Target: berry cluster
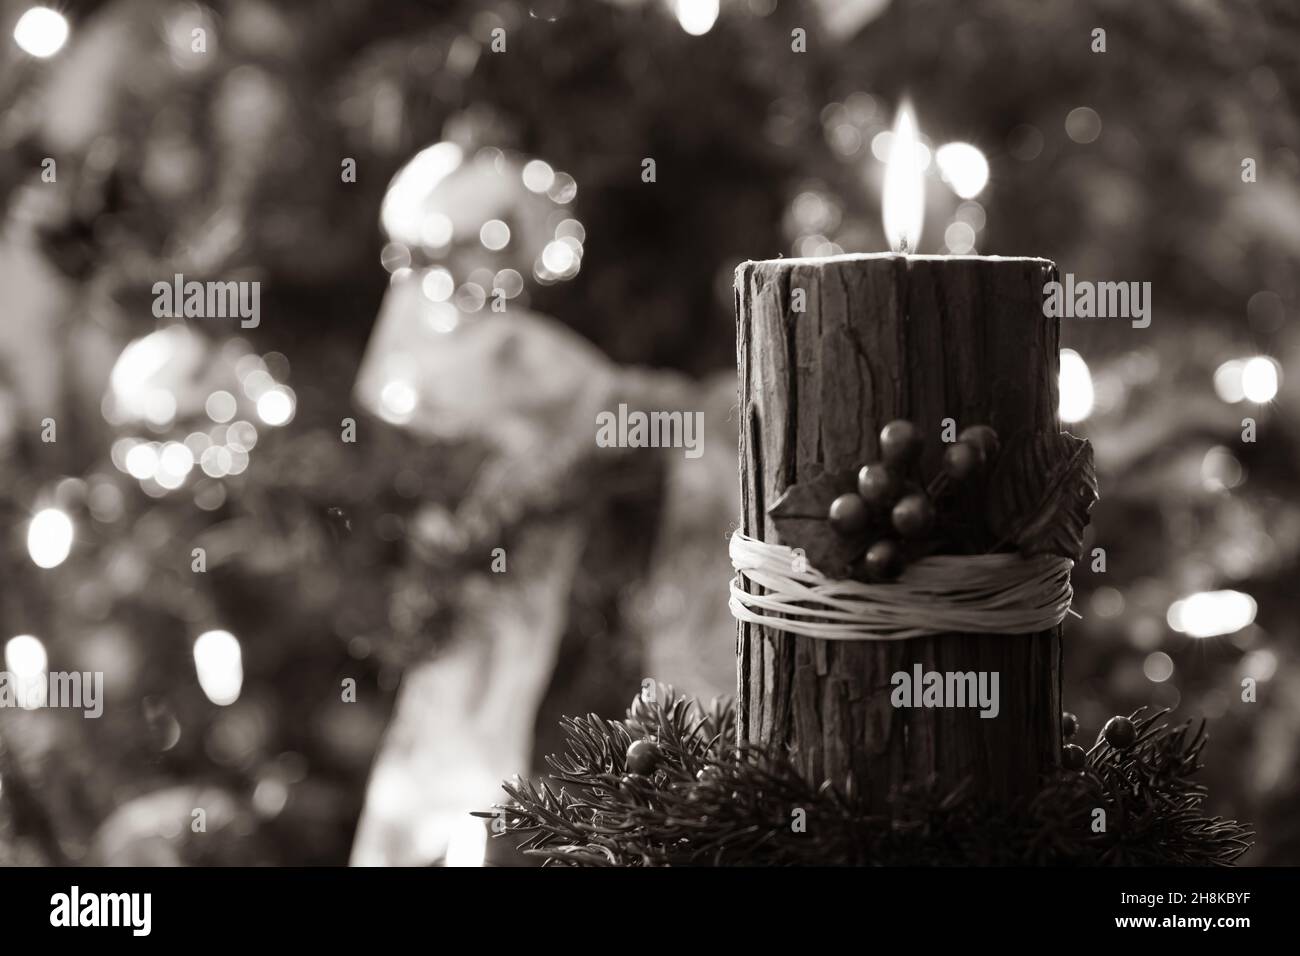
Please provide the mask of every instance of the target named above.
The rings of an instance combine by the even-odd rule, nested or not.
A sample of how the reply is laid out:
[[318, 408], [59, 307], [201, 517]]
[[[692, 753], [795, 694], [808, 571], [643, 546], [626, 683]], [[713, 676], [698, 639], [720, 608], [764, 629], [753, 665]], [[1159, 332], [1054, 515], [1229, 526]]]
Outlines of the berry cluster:
[[[1137, 727], [1131, 718], [1119, 714], [1108, 720], [1098, 737], [1094, 750], [1104, 741], [1107, 745], [1116, 750], [1127, 750], [1137, 742]], [[1088, 754], [1079, 745], [1068, 743], [1063, 746], [1061, 758], [1062, 764], [1067, 770], [1080, 771], [1086, 767]], [[1075, 736], [1079, 728], [1078, 718], [1070, 712], [1063, 712], [1062, 717], [1062, 734], [1065, 740], [1069, 740]]]
[[985, 424], [965, 428], [943, 456], [943, 471], [925, 488], [912, 479], [921, 454], [922, 440], [917, 426], [907, 420], [895, 420], [886, 425], [880, 433], [881, 460], [864, 465], [857, 475], [857, 490], [837, 496], [830, 505], [827, 520], [836, 534], [846, 539], [867, 542], [860, 569], [869, 581], [889, 581], [901, 574], [907, 558], [904, 542], [920, 542], [932, 533], [936, 524], [936, 497], [984, 472], [999, 450], [999, 439], [995, 430]]

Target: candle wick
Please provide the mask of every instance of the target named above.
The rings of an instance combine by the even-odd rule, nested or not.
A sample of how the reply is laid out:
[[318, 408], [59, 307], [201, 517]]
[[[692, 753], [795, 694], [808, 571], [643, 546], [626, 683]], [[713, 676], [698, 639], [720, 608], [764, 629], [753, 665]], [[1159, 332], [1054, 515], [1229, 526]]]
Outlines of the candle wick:
[[909, 244], [906, 235], [899, 238], [897, 252], [904, 255], [908, 253]]

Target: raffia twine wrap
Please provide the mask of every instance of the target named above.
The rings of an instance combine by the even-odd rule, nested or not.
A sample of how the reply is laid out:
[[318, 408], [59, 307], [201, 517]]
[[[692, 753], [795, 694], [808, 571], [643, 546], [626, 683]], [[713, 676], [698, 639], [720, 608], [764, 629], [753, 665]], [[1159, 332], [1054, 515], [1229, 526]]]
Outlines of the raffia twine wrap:
[[[827, 640], [898, 640], [944, 633], [1020, 634], [1047, 631], [1060, 624], [1069, 612], [1073, 594], [1070, 579], [1074, 561], [1052, 554], [1026, 558], [1017, 553], [930, 556], [908, 565], [898, 579], [885, 585], [833, 579], [808, 566], [802, 555], [789, 547], [763, 542], [735, 530], [730, 537], [730, 558], [737, 573], [730, 583], [730, 610], [737, 620], [777, 630]], [[744, 584], [758, 585], [762, 593], [749, 593]]]

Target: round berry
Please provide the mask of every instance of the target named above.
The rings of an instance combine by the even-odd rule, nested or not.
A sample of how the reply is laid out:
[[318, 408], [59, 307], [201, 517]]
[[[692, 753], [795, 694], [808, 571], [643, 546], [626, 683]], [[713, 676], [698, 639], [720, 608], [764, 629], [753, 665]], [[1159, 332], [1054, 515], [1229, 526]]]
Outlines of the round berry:
[[619, 789], [623, 795], [634, 800], [643, 800], [651, 784], [650, 780], [645, 776], [634, 773], [627, 773], [620, 780]]
[[965, 480], [977, 472], [983, 464], [984, 458], [983, 454], [978, 447], [971, 443], [960, 441], [948, 447], [944, 454], [943, 461], [944, 469], [950, 477], [957, 481]]
[[886, 464], [897, 466], [905, 466], [918, 459], [922, 446], [921, 437], [915, 425], [908, 421], [900, 419], [886, 424], [880, 434], [880, 444], [881, 454]]
[[933, 526], [935, 518], [934, 508], [928, 497], [920, 493], [913, 493], [905, 496], [893, 507], [891, 514], [892, 525], [903, 538], [918, 538], [929, 532]]
[[628, 748], [626, 754], [626, 767], [631, 774], [647, 776], [653, 773], [657, 766], [661, 757], [661, 750], [658, 744], [650, 740], [636, 740]]
[[874, 543], [867, 551], [864, 558], [865, 569], [870, 579], [877, 581], [887, 581], [898, 577], [904, 566], [902, 550], [896, 542], [889, 540], [881, 540]]
[[1061, 719], [1062, 734], [1064, 739], [1072, 739], [1078, 731], [1079, 727], [1077, 716], [1069, 712], [1063, 712]]
[[971, 444], [981, 451], [985, 462], [991, 462], [997, 454], [1000, 447], [1000, 442], [997, 432], [991, 427], [987, 425], [975, 425], [962, 430], [958, 436], [958, 441]]
[[1133, 745], [1137, 736], [1136, 727], [1129, 718], [1121, 716], [1114, 716], [1104, 726], [1102, 733], [1107, 744], [1116, 749], [1123, 750]]
[[1066, 769], [1078, 771], [1083, 769], [1086, 763], [1086, 752], [1080, 747], [1073, 744], [1068, 744], [1063, 747], [1062, 752], [1062, 764]]
[[898, 474], [883, 463], [873, 463], [865, 466], [859, 471], [857, 484], [859, 496], [871, 507], [882, 510], [891, 507], [902, 493], [902, 482]]
[[847, 493], [836, 498], [829, 507], [828, 520], [833, 530], [840, 535], [849, 536], [861, 533], [866, 529], [869, 521], [869, 512], [865, 502], [857, 493]]

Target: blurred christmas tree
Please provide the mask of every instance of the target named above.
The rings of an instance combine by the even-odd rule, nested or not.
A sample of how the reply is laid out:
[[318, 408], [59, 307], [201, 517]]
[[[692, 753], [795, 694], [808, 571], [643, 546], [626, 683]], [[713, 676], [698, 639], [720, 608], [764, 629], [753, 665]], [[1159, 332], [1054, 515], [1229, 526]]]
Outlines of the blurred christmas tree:
[[[1092, 519], [1105, 564], [1078, 568], [1065, 693], [1086, 729], [1147, 702], [1211, 720], [1210, 811], [1255, 821], [1261, 834], [1250, 863], [1300, 859], [1300, 829], [1286, 812], [1296, 792], [1300, 656], [1290, 584], [1300, 564], [1300, 504], [1295, 499], [1300, 358], [1294, 319], [1300, 231], [1299, 76], [1293, 68], [1300, 16], [1285, 0], [1189, 4], [852, 2], [660, 0], [409, 3], [115, 1], [67, 3], [68, 46], [41, 59], [8, 40], [28, 4], [3, 3], [0, 280], [7, 292], [0, 341], [0, 477], [9, 538], [0, 556], [2, 638], [35, 634], [51, 668], [105, 671], [109, 705], [98, 722], [64, 711], [0, 712], [0, 860], [212, 859], [183, 833], [149, 831], [164, 802], [205, 808], [223, 861], [343, 862], [402, 666], [435, 644], [481, 564], [446, 544], [446, 516], [473, 491], [486, 450], [473, 440], [425, 441], [365, 416], [350, 393], [385, 288], [379, 209], [391, 177], [422, 148], [449, 139], [542, 157], [577, 184], [568, 206], [585, 231], [580, 273], [569, 282], [529, 282], [518, 303], [566, 323], [615, 360], [703, 373], [734, 366], [731, 271], [742, 258], [880, 250], [879, 161], [898, 98], [910, 93], [933, 152], [924, 252], [1045, 255], [1081, 278], [1151, 281], [1156, 305], [1153, 324], [1066, 321], [1065, 417], [1095, 442], [1104, 497]], [[149, 304], [153, 282], [174, 276], [260, 281], [262, 323], [160, 323]], [[29, 548], [29, 520], [44, 508], [67, 515], [75, 532], [67, 559], [40, 568], [33, 547], [59, 550], [60, 522]], [[616, 711], [625, 685], [591, 674], [572, 689], [571, 711]], [[601, 634], [618, 602], [605, 595], [585, 634]], [[343, 418], [366, 423], [356, 448], [337, 439]], [[339, 706], [343, 679], [357, 681], [357, 703]], [[652, 506], [623, 519], [652, 531]], [[988, 177], [968, 152], [939, 146], [975, 143]], [[1256, 701], [1242, 701], [1243, 677], [1259, 682]], [[625, 566], [594, 587], [617, 592]], [[57, 442], [40, 440], [45, 418], [57, 422]], [[56, 181], [41, 181], [44, 158], [57, 160]], [[1256, 441], [1242, 441], [1244, 417], [1257, 420]], [[645, 157], [656, 159], [656, 182], [642, 182]]]

